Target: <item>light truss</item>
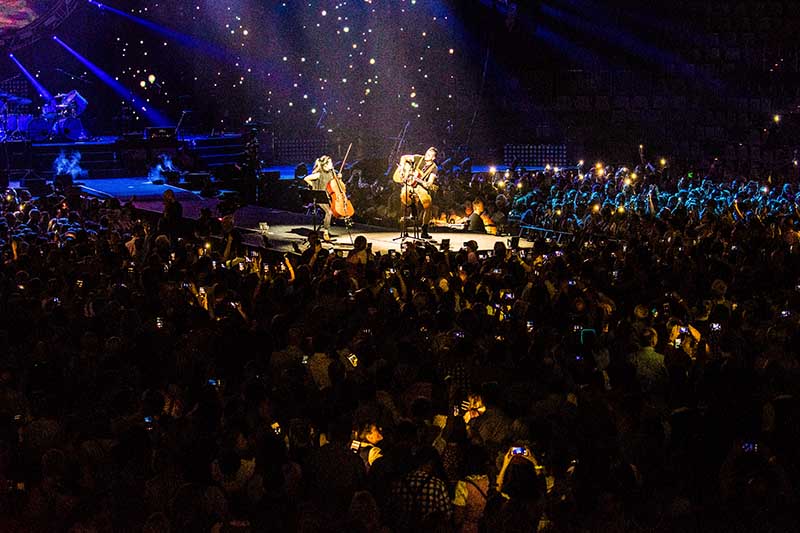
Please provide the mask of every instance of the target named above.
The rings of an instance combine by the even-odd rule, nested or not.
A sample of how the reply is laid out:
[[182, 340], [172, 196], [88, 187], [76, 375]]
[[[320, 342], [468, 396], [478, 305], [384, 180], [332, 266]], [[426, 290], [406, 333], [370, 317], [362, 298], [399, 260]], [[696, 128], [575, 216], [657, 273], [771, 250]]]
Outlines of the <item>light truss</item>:
[[58, 26], [62, 24], [76, 9], [82, 3], [86, 3], [81, 0], [59, 0], [50, 10], [30, 24], [15, 31], [9, 32], [0, 36], [0, 50], [7, 52], [13, 52], [31, 45], [45, 37], [51, 37]]

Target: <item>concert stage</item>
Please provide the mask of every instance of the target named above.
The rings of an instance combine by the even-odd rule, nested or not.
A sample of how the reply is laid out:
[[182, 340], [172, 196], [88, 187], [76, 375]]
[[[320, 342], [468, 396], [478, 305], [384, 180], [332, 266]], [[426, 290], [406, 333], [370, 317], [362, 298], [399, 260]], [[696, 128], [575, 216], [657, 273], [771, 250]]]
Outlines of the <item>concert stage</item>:
[[[85, 195], [101, 198], [115, 197], [124, 203], [132, 199], [135, 208], [155, 214], [163, 211], [162, 195], [165, 190], [172, 189], [182, 205], [184, 217], [190, 220], [199, 219], [201, 209], [208, 208], [216, 215], [220, 198], [206, 198], [190, 190], [167, 184], [154, 184], [145, 176], [126, 178], [91, 179], [76, 183]], [[292, 252], [295, 245], [302, 246], [313, 227], [312, 217], [307, 214], [252, 205], [246, 205], [235, 211], [235, 224], [242, 231], [245, 244], [252, 246], [264, 246], [264, 240], [258, 225], [265, 223], [270, 226], [266, 234], [270, 250], [283, 253]], [[401, 245], [399, 229], [355, 223], [349, 232], [335, 220], [331, 233], [334, 241], [324, 244], [325, 248], [349, 250], [352, 246], [351, 236], [364, 235], [372, 245], [372, 250], [383, 254], [391, 250], [399, 250]], [[450, 239], [450, 248], [454, 250], [461, 248], [464, 242], [475, 239], [480, 250], [491, 250], [498, 241], [506, 242], [511, 237], [453, 231], [449, 228], [438, 228], [434, 226], [429, 230], [433, 237], [431, 243], [437, 246], [445, 239]], [[532, 245], [522, 239], [520, 246], [524, 248]], [[11, 187], [19, 187], [19, 182], [11, 182]]]
[[[242, 191], [240, 180], [230, 178], [246, 159], [247, 142], [243, 134], [174, 135], [174, 130], [155, 129], [137, 134], [100, 137], [77, 141], [57, 141], [34, 142], [30, 140], [8, 139], [0, 144], [0, 176], [4, 167], [11, 186], [29, 186], [34, 194], [39, 194], [29, 182], [31, 177], [39, 177], [38, 186], [52, 182], [56, 158], [79, 153], [81, 172], [74, 180], [86, 195], [102, 198], [115, 197], [123, 203], [133, 199], [137, 208], [153, 213], [162, 212], [162, 194], [167, 189], [172, 189], [183, 206], [185, 218], [198, 219], [201, 208], [208, 208], [217, 216], [220, 197], [203, 197], [198, 192], [207, 184], [221, 193]], [[265, 243], [258, 225], [265, 223], [270, 226], [266, 236], [271, 250], [289, 252], [304, 241], [314, 225], [311, 216], [300, 206], [282, 210], [255, 205], [244, 205], [236, 210], [236, 225], [243, 231], [247, 245], [259, 246]], [[325, 245], [345, 249], [352, 245], [352, 238], [364, 234], [372, 244], [374, 251], [384, 252], [400, 249], [399, 229], [357, 223], [349, 233], [345, 227], [333, 225], [334, 242]], [[437, 246], [443, 239], [450, 239], [452, 249], [459, 249], [466, 240], [475, 240], [481, 250], [491, 250], [497, 241], [504, 241], [509, 238], [454, 231], [450, 227], [434, 227], [429, 229]], [[266, 194], [274, 194], [278, 189], [292, 188], [297, 165], [275, 165], [262, 168], [261, 172], [272, 184]], [[171, 180], [155, 169], [166, 157], [179, 163], [194, 162], [197, 172], [182, 172], [182, 177]], [[507, 166], [476, 165], [471, 168], [473, 173], [508, 170]]]
[[[247, 142], [242, 134], [181, 135], [178, 139], [172, 131], [164, 132], [159, 129], [154, 132], [142, 132], [132, 135], [97, 137], [79, 141], [57, 141], [34, 142], [30, 140], [8, 139], [0, 144], [0, 176], [5, 167], [10, 186], [29, 187], [35, 196], [47, 190], [35, 191], [30, 178], [38, 178], [38, 188], [53, 181], [56, 158], [79, 153], [81, 171], [75, 180], [85, 194], [100, 198], [114, 197], [124, 203], [132, 199], [137, 208], [153, 213], [160, 213], [163, 207], [162, 196], [165, 189], [172, 189], [183, 206], [185, 218], [198, 219], [201, 208], [209, 208], [216, 217], [221, 197], [203, 197], [198, 192], [207, 184], [220, 193], [242, 191], [240, 180], [230, 178], [229, 170], [238, 168], [245, 161]], [[289, 252], [304, 242], [313, 225], [312, 217], [299, 205], [282, 210], [255, 205], [244, 205], [236, 210], [236, 225], [243, 231], [247, 245], [259, 246], [265, 243], [258, 226], [264, 222], [270, 227], [266, 236], [271, 250]], [[352, 238], [364, 234], [372, 244], [374, 251], [384, 252], [400, 249], [399, 229], [355, 223], [350, 232], [335, 223], [332, 233], [335, 241], [325, 246], [346, 249], [352, 245]], [[504, 241], [509, 238], [454, 231], [450, 227], [434, 227], [429, 229], [437, 246], [443, 239], [450, 239], [452, 249], [459, 249], [466, 240], [475, 240], [481, 250], [491, 250], [497, 241]], [[297, 165], [278, 165], [261, 168], [262, 176], [270, 176], [267, 194], [273, 194], [279, 189], [291, 190]], [[182, 172], [182, 178], [170, 180], [158, 171], [152, 172], [165, 158], [178, 160], [184, 156], [196, 164], [197, 172]], [[472, 173], [507, 170], [507, 166], [476, 165], [472, 167]]]
[[[254, 246], [264, 245], [259, 228], [259, 223], [266, 223], [270, 226], [267, 235], [270, 249], [281, 252], [292, 252], [295, 244], [302, 245], [313, 228], [313, 218], [308, 214], [251, 205], [246, 205], [235, 212], [235, 224], [243, 233], [246, 244]], [[83, 189], [89, 192], [94, 191], [112, 195], [125, 202], [135, 196], [134, 205], [139, 209], [160, 213], [163, 208], [161, 196], [166, 188], [172, 188], [182, 205], [184, 217], [195, 220], [199, 217], [201, 208], [209, 208], [214, 214], [220, 201], [216, 198], [205, 198], [191, 191], [168, 185], [154, 185], [145, 178], [131, 179], [87, 180]], [[349, 232], [335, 221], [331, 231], [334, 242], [325, 244], [325, 248], [346, 249], [352, 247], [351, 236], [364, 235], [372, 245], [373, 251], [383, 253], [400, 249], [399, 229], [355, 223]], [[510, 236], [496, 236], [455, 231], [434, 226], [429, 230], [433, 237], [432, 243], [438, 246], [443, 239], [450, 239], [452, 249], [459, 249], [467, 240], [476, 240], [480, 250], [491, 250], [498, 241], [506, 241]], [[520, 247], [531, 246], [523, 240]]]

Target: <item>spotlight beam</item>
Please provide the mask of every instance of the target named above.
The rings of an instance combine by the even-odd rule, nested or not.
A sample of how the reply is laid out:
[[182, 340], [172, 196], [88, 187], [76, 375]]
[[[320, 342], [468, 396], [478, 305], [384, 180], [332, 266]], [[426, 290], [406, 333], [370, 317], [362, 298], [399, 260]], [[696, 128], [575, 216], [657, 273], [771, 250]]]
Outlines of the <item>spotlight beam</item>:
[[173, 40], [184, 46], [201, 50], [206, 54], [214, 59], [228, 63], [236, 63], [245, 64], [254, 70], [258, 69], [275, 70], [276, 64], [268, 58], [261, 57], [256, 61], [225, 50], [206, 40], [188, 34], [173, 30], [148, 20], [94, 0], [87, 0], [89, 4], [104, 12], [112, 13], [144, 27], [162, 36]]
[[14, 55], [14, 54], [10, 52], [9, 57], [17, 66], [20, 70], [31, 83], [35, 88], [40, 96], [47, 101], [51, 101], [53, 97], [49, 91], [34, 77]]
[[96, 7], [102, 11], [107, 11], [125, 18], [154, 31], [162, 35], [173, 39], [184, 44], [196, 46], [197, 42], [188, 35], [175, 31], [169, 29], [145, 19], [141, 18], [108, 5], [92, 0], [88, 0], [88, 3]]
[[624, 31], [620, 28], [598, 23], [595, 21], [584, 19], [572, 13], [564, 11], [542, 2], [541, 7], [542, 14], [564, 23], [583, 33], [590, 34], [623, 51], [628, 54], [664, 68], [668, 65], [675, 65], [679, 74], [692, 79], [700, 79], [706, 84], [707, 88], [718, 92], [726, 90], [722, 82], [703, 72], [692, 67], [677, 54], [665, 51], [642, 40], [629, 32]]
[[145, 102], [103, 70], [73, 49], [56, 36], [52, 38], [67, 51], [77, 59], [102, 81], [121, 97], [130, 101], [137, 111], [141, 111], [150, 122], [157, 126], [162, 127], [171, 125], [171, 121], [165, 116], [156, 110], [152, 108]]

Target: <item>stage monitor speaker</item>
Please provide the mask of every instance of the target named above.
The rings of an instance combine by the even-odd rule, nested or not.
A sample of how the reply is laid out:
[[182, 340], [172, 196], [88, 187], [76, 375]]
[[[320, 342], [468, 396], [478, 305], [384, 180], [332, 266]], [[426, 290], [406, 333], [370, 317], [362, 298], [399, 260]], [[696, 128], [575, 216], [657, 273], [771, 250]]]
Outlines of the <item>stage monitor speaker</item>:
[[199, 190], [203, 189], [206, 183], [210, 182], [211, 176], [208, 172], [191, 172], [186, 174], [185, 174], [184, 178], [187, 188], [191, 190]]
[[175, 170], [162, 170], [162, 174], [165, 178], [167, 183], [171, 185], [178, 185], [180, 182], [180, 178], [181, 176], [179, 171]]

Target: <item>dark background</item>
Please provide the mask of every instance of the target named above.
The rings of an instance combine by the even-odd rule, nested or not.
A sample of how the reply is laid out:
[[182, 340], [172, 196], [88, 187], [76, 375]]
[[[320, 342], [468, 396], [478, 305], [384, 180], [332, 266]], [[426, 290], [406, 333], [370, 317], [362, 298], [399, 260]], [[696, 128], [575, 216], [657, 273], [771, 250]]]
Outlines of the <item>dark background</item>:
[[[67, 43], [177, 122], [181, 110], [192, 110], [187, 126], [197, 131], [236, 131], [247, 118], [267, 124], [281, 138], [326, 137], [334, 143], [356, 142], [357, 155], [386, 156], [403, 125], [409, 120], [409, 145], [420, 149], [432, 144], [443, 146], [447, 155], [472, 153], [477, 159], [498, 160], [503, 143], [566, 143], [573, 158], [627, 161], [637, 158], [637, 146], [644, 143], [648, 157], [708, 166], [717, 159], [729, 169], [745, 172], [790, 172], [795, 148], [799, 58], [796, 38], [800, 17], [792, 2], [678, 0], [656, 5], [650, 2], [565, 0], [549, 2], [433, 1], [268, 2], [257, 0], [113, 1], [108, 4], [161, 26], [162, 32], [88, 4], [80, 6], [55, 32]], [[92, 103], [83, 120], [92, 133], [117, 133], [124, 127], [118, 120], [122, 99], [90, 73], [80, 82], [55, 69], [83, 75], [85, 69], [48, 37], [15, 53], [53, 94], [76, 88]], [[1, 81], [18, 74], [11, 61], [0, 61]], [[127, 128], [142, 129], [142, 116]]]

